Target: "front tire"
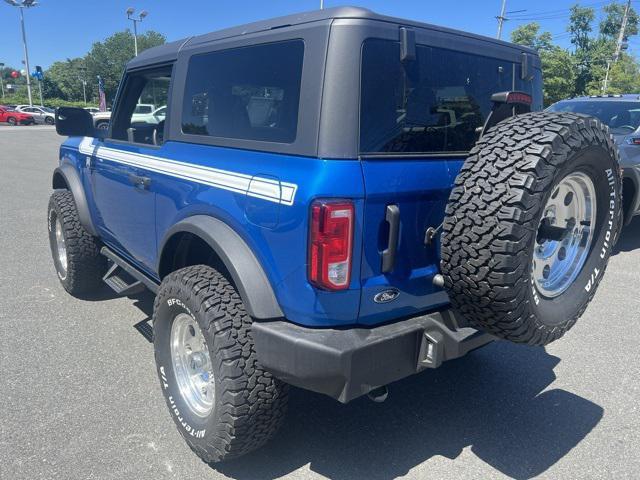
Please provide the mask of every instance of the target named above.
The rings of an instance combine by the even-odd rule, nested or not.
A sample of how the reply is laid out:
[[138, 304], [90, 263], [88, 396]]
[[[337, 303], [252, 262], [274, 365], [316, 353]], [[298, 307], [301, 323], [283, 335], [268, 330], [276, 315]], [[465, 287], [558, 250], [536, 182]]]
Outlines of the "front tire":
[[7, 123], [11, 126], [16, 126], [17, 122], [15, 118], [14, 117], [10, 117], [7, 119]]
[[446, 288], [454, 308], [476, 326], [499, 337], [519, 343], [545, 345], [559, 338], [573, 326], [593, 297], [602, 278], [622, 224], [621, 177], [616, 148], [606, 126], [594, 118], [566, 113], [539, 112], [514, 117], [499, 123], [482, 138], [470, 153], [457, 178], [447, 206], [442, 238], [442, 270]]
[[47, 125], [53, 125], [54, 123], [54, 118], [50, 117], [45, 117], [44, 123]]
[[54, 263], [60, 282], [68, 293], [77, 296], [98, 289], [102, 282], [102, 276], [106, 269], [106, 259], [100, 254], [98, 241], [80, 223], [72, 193], [66, 190], [58, 190], [51, 195], [48, 210], [48, 226], [50, 246]]
[[192, 450], [206, 463], [214, 463], [241, 456], [263, 445], [277, 432], [284, 418], [288, 396], [288, 386], [262, 369], [257, 360], [251, 330], [252, 319], [247, 313], [242, 301], [233, 285], [219, 272], [208, 266], [198, 265], [181, 269], [167, 276], [162, 282], [154, 304], [153, 324], [155, 356], [162, 392], [178, 430]]

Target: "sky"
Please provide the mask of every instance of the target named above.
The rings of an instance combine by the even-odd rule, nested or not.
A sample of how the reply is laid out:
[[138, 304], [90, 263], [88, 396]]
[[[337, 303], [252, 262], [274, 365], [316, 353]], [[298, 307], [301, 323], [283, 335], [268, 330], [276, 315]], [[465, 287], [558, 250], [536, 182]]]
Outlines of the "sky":
[[[76, 0], [38, 0], [39, 5], [25, 11], [25, 18], [31, 68], [40, 65], [45, 69], [55, 61], [84, 55], [94, 42], [102, 40], [115, 32], [131, 27], [131, 22], [127, 20], [125, 12], [128, 7], [148, 11], [149, 15], [139, 26], [141, 32], [151, 29], [164, 34], [169, 41], [254, 21], [319, 8], [320, 0]], [[449, 27], [493, 37], [497, 30], [497, 20], [502, 0], [349, 0], [345, 1], [325, 0], [325, 8], [343, 5], [355, 5], [365, 7], [380, 13]], [[513, 18], [504, 24], [503, 38], [508, 39], [511, 31], [519, 25], [535, 20], [546, 30], [554, 34], [554, 41], [563, 46], [571, 46], [565, 30], [570, 7], [577, 0], [507, 0], [507, 12], [527, 10], [505, 15]], [[18, 9], [0, 1], [0, 62], [22, 68], [23, 53]], [[598, 14], [608, 1], [580, 0], [580, 5], [596, 7]], [[630, 43], [630, 53], [640, 53], [640, 40], [632, 39]], [[640, 8], [640, 1], [634, 1], [636, 8]]]

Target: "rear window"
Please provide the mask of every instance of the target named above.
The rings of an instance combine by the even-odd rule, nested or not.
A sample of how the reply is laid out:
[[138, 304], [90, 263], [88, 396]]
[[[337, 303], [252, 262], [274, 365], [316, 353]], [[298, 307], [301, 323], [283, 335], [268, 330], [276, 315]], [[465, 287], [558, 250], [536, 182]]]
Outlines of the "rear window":
[[189, 63], [184, 99], [182, 119], [182, 132], [188, 134], [283, 143], [293, 143], [296, 137], [304, 50], [302, 39], [277, 43], [259, 45], [193, 56]]
[[603, 100], [596, 100], [592, 101], [584, 100], [579, 101], [561, 101], [549, 107], [548, 111], [565, 112], [570, 112], [586, 114], [597, 118], [610, 127], [613, 134], [628, 134], [633, 132], [640, 127], [640, 102], [611, 101]]
[[400, 60], [400, 43], [386, 40], [372, 39], [364, 42], [361, 75], [360, 153], [434, 153], [465, 152], [471, 149], [478, 137], [478, 133], [491, 109], [490, 97], [493, 93], [514, 89], [513, 73], [515, 64], [507, 61], [444, 49], [418, 45], [416, 49], [416, 60], [403, 64]]

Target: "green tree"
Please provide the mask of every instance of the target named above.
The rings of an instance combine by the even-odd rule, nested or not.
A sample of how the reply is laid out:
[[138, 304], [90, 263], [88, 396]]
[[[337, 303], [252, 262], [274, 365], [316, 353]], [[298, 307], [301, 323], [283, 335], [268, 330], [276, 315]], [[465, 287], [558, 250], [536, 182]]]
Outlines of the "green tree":
[[[623, 53], [615, 64], [612, 64], [609, 74], [609, 81], [606, 93], [615, 94], [632, 93], [640, 91], [640, 69], [635, 59], [630, 56]], [[596, 88], [596, 84], [590, 93], [597, 94], [602, 91]]]
[[585, 93], [590, 82], [593, 82], [592, 67], [592, 53], [593, 41], [591, 37], [592, 23], [595, 18], [595, 12], [593, 8], [581, 7], [576, 4], [571, 9], [571, 13], [567, 29], [571, 36], [571, 42], [575, 47], [574, 55], [575, 65], [577, 69], [575, 81], [574, 95], [581, 95]]
[[568, 51], [552, 44], [551, 34], [547, 32], [540, 32], [540, 26], [534, 22], [517, 27], [511, 34], [511, 42], [537, 49], [540, 55], [542, 65], [544, 102], [545, 106], [573, 95], [575, 87], [576, 75], [575, 59]]
[[552, 43], [552, 37], [550, 32], [544, 32], [540, 33], [540, 25], [535, 22], [522, 25], [511, 32], [511, 42], [533, 48], [540, 51], [551, 50], [553, 46]]
[[[127, 30], [115, 34], [100, 42], [94, 43], [90, 51], [86, 56], [84, 60], [87, 70], [88, 89], [97, 96], [97, 75], [101, 76], [104, 82], [107, 101], [112, 102], [126, 64], [134, 57], [134, 44], [131, 31]], [[155, 31], [150, 31], [138, 36], [138, 52], [165, 43], [165, 36]]]
[[44, 73], [46, 84], [42, 86], [45, 88], [47, 93], [43, 90], [43, 95], [50, 97], [59, 97], [66, 100], [73, 101], [79, 101], [83, 100], [82, 82], [81, 80], [84, 61], [82, 58], [75, 58], [56, 62], [51, 65]]
[[[603, 11], [606, 15], [604, 19], [600, 22], [599, 29], [601, 35], [613, 39], [617, 39], [621, 26], [626, 6], [625, 4], [612, 3], [603, 7]], [[633, 7], [631, 7], [629, 13], [625, 32], [627, 36], [632, 36], [638, 34], [638, 26], [639, 18]]]
[[591, 41], [590, 34], [592, 30], [592, 25], [591, 25], [595, 18], [595, 12], [593, 8], [586, 7], [582, 7], [577, 4], [571, 7], [571, 13], [567, 30], [571, 35], [571, 43], [575, 45], [576, 50], [588, 50]]
[[571, 97], [574, 95], [577, 74], [576, 72], [575, 57], [567, 50], [554, 46], [553, 48], [540, 52], [542, 66], [544, 106], [546, 106], [563, 99]]

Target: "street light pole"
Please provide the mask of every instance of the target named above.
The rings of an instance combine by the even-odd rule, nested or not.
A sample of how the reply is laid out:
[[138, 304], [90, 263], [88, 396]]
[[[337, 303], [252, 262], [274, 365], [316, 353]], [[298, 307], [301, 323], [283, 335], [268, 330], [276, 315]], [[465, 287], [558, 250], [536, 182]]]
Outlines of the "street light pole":
[[26, 36], [26, 33], [24, 19], [24, 9], [36, 6], [37, 2], [34, 0], [5, 0], [5, 2], [14, 7], [18, 7], [20, 11], [20, 15], [22, 35], [24, 51], [24, 59], [27, 72], [26, 78], [28, 95], [29, 105], [33, 105], [31, 88], [30, 73], [31, 75], [30, 69]]
[[4, 90], [4, 85], [2, 75], [2, 71], [5, 65], [4, 63], [0, 62], [0, 86], [2, 97], [3, 99], [5, 95]]
[[24, 8], [22, 5], [20, 8], [21, 25], [24, 50], [25, 62], [27, 73], [26, 77], [29, 105], [31, 106], [33, 105], [31, 88], [30, 73], [31, 73], [30, 69], [28, 51], [26, 36], [25, 26], [24, 19]]
[[80, 67], [79, 69], [81, 73], [81, 75], [80, 79], [82, 83], [83, 89], [83, 95], [84, 103], [85, 107], [87, 105], [86, 88], [87, 81], [86, 80], [86, 67]]
[[148, 14], [147, 10], [142, 10], [138, 16], [138, 18], [133, 17], [135, 10], [132, 6], [126, 10], [127, 18], [133, 22], [134, 38], [134, 48], [135, 56], [139, 55], [138, 54], [137, 31], [137, 23], [142, 21]]

